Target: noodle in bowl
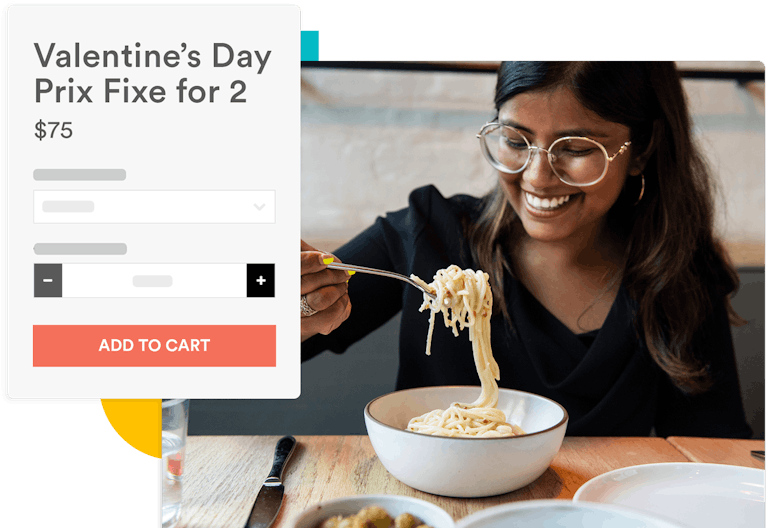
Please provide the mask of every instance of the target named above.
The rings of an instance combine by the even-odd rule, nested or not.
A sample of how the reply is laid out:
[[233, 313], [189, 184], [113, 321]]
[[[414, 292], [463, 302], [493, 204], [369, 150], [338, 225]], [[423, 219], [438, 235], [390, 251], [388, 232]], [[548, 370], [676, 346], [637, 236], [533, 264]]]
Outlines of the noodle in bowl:
[[544, 473], [561, 446], [568, 422], [567, 412], [560, 404], [544, 397], [517, 390], [499, 389], [497, 408], [504, 412], [509, 421], [519, 425], [526, 433], [518, 436], [465, 438], [427, 435], [405, 430], [408, 423], [412, 418], [437, 409], [445, 409], [456, 401], [473, 401], [480, 391], [479, 387], [457, 387], [428, 387], [398, 391], [376, 398], [367, 405], [364, 412], [366, 427], [374, 450], [387, 471], [403, 483], [421, 491], [451, 497], [482, 497], [507, 493], [528, 485]]
[[[505, 414], [497, 408], [499, 368], [491, 349], [490, 319], [493, 307], [493, 297], [488, 274], [480, 270], [462, 269], [455, 264], [445, 269], [438, 270], [432, 283], [428, 284], [413, 273], [410, 277], [425, 290], [424, 299], [420, 311], [429, 310], [430, 318], [426, 354], [430, 356], [432, 335], [434, 331], [436, 314], [441, 312], [446, 327], [451, 328], [456, 338], [461, 330], [467, 328], [472, 348], [474, 361], [481, 384], [481, 392], [473, 403], [454, 402], [445, 409], [436, 409], [412, 418], [407, 425], [407, 430], [425, 434], [455, 437], [499, 437], [525, 434], [517, 424], [507, 422]], [[427, 295], [426, 291], [435, 293], [435, 300]]]

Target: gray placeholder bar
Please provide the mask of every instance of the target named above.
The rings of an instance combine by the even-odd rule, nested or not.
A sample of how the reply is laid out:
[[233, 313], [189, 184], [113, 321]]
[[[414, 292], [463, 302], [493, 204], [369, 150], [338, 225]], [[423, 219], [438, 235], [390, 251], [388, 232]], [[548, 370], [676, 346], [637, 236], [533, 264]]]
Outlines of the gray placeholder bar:
[[36, 255], [125, 255], [127, 252], [127, 245], [123, 243], [39, 243], [34, 245], [34, 251]]
[[33, 172], [33, 178], [37, 181], [122, 181], [126, 179], [126, 171], [123, 169], [35, 169]]
[[133, 277], [133, 287], [171, 287], [173, 282], [171, 275], [137, 275]]
[[94, 211], [95, 206], [93, 201], [53, 201], [50, 200], [42, 202], [42, 211], [48, 213], [90, 213]]

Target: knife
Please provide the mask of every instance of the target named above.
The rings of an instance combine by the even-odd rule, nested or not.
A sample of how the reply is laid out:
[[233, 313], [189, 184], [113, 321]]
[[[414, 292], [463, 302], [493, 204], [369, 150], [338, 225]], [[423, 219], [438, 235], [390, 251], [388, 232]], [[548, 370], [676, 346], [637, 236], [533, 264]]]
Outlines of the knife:
[[279, 440], [276, 446], [274, 460], [272, 468], [259, 491], [249, 517], [244, 528], [269, 528], [274, 521], [280, 509], [284, 493], [284, 487], [281, 479], [284, 468], [296, 445], [296, 440], [291, 436], [285, 436]]

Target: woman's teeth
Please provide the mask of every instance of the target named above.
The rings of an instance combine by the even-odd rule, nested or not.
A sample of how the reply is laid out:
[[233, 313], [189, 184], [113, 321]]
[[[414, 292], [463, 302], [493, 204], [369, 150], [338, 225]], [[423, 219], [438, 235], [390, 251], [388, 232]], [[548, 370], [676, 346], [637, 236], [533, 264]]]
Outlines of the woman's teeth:
[[542, 199], [537, 196], [524, 192], [525, 197], [527, 202], [536, 209], [545, 210], [553, 210], [559, 208], [570, 199], [570, 195], [562, 196], [554, 198], [546, 198]]

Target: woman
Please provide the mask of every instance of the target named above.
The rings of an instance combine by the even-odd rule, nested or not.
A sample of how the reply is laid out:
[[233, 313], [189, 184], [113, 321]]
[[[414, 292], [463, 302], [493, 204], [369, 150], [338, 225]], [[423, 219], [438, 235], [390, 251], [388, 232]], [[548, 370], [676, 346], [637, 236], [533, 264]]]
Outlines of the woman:
[[[544, 395], [562, 404], [570, 412], [569, 435], [644, 436], [649, 434], [730, 437], [750, 437], [741, 402], [729, 324], [740, 321], [727, 298], [738, 287], [738, 276], [714, 239], [711, 176], [692, 142], [690, 120], [680, 79], [672, 63], [507, 63], [499, 67], [495, 101], [498, 116], [478, 133], [484, 155], [498, 173], [498, 186], [482, 200], [468, 196], [444, 197], [431, 185], [412, 192], [407, 209], [387, 215], [335, 253], [340, 261], [416, 275], [429, 282], [436, 271], [452, 265], [483, 270], [490, 274], [493, 292], [492, 347], [501, 372], [499, 385]], [[479, 384], [467, 338], [435, 329], [431, 356], [424, 355], [427, 315], [417, 313], [423, 298], [418, 290], [381, 277], [330, 270], [325, 267], [332, 257], [302, 243], [302, 355], [305, 360], [326, 349], [339, 353], [403, 309], [397, 389], [436, 385]]]

